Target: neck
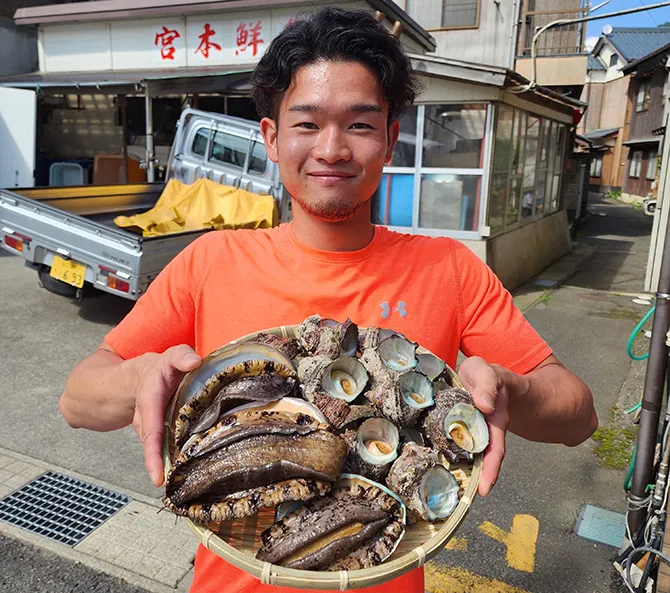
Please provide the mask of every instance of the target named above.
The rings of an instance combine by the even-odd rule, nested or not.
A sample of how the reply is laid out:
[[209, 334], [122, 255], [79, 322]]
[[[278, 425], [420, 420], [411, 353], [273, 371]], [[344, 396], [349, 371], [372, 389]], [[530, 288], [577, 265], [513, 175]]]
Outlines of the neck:
[[365, 248], [372, 240], [374, 236], [374, 227], [371, 222], [371, 200], [358, 212], [349, 219], [338, 222], [330, 222], [316, 219], [305, 212], [294, 199], [293, 204], [293, 231], [297, 240], [311, 248], [326, 251], [342, 252], [359, 250]]

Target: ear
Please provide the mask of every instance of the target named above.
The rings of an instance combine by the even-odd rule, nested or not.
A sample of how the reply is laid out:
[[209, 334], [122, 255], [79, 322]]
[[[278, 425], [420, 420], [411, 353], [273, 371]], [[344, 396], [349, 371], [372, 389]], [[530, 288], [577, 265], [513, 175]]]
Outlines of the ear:
[[395, 146], [398, 140], [400, 129], [400, 122], [396, 119], [389, 125], [388, 132], [388, 143], [385, 162], [387, 164], [391, 162]]
[[275, 120], [268, 118], [263, 118], [260, 123], [261, 134], [262, 134], [268, 156], [273, 163], [278, 163], [277, 136], [277, 123]]

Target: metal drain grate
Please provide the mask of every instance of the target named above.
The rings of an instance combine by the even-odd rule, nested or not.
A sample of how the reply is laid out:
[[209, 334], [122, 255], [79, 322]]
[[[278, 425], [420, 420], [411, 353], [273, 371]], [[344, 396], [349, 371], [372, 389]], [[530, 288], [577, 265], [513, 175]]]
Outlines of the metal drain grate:
[[119, 510], [129, 503], [131, 499], [124, 495], [65, 475], [49, 471], [6, 497], [0, 500], [0, 519], [30, 531], [70, 546], [74, 546]]

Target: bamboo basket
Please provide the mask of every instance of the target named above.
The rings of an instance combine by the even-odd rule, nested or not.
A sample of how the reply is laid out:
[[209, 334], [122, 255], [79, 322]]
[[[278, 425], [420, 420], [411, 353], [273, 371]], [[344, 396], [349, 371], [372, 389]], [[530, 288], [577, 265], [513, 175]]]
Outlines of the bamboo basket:
[[[205, 527], [187, 518], [181, 517], [194, 532], [202, 545], [223, 559], [257, 578], [264, 584], [314, 590], [336, 590], [343, 591], [380, 585], [421, 566], [441, 551], [454, 534], [467, 515], [476, 494], [482, 468], [483, 453], [475, 455], [472, 463], [453, 465], [445, 464], [456, 478], [460, 486], [459, 503], [455, 511], [445, 520], [432, 523], [421, 521], [407, 527], [403, 538], [392, 556], [378, 566], [359, 570], [334, 572], [291, 569], [258, 560], [254, 557], [260, 546], [260, 534], [274, 522], [274, 509], [264, 508], [256, 515]], [[229, 343], [234, 344], [252, 340], [260, 333], [279, 335], [283, 337], [294, 337], [295, 326], [283, 326], [249, 334]], [[171, 466], [169, 441], [172, 431], [167, 419], [171, 417], [172, 407], [168, 406], [163, 453], [166, 478]], [[456, 372], [447, 367], [453, 387], [463, 387]], [[218, 354], [218, 350], [205, 357], [205, 362]], [[418, 352], [429, 353], [427, 349], [419, 347]]]

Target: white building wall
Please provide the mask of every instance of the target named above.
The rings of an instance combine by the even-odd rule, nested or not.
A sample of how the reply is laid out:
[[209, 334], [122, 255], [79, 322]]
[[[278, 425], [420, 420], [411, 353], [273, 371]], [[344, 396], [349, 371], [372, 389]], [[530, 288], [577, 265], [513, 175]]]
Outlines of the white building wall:
[[434, 14], [440, 14], [430, 9], [433, 4], [441, 4], [441, 0], [394, 0], [397, 5], [407, 12], [435, 38], [437, 45], [436, 56], [464, 61], [514, 69], [515, 48], [520, 7], [520, 0], [506, 0], [502, 2], [496, 2], [485, 0], [480, 0], [479, 27], [458, 29], [442, 30], [435, 29]]

